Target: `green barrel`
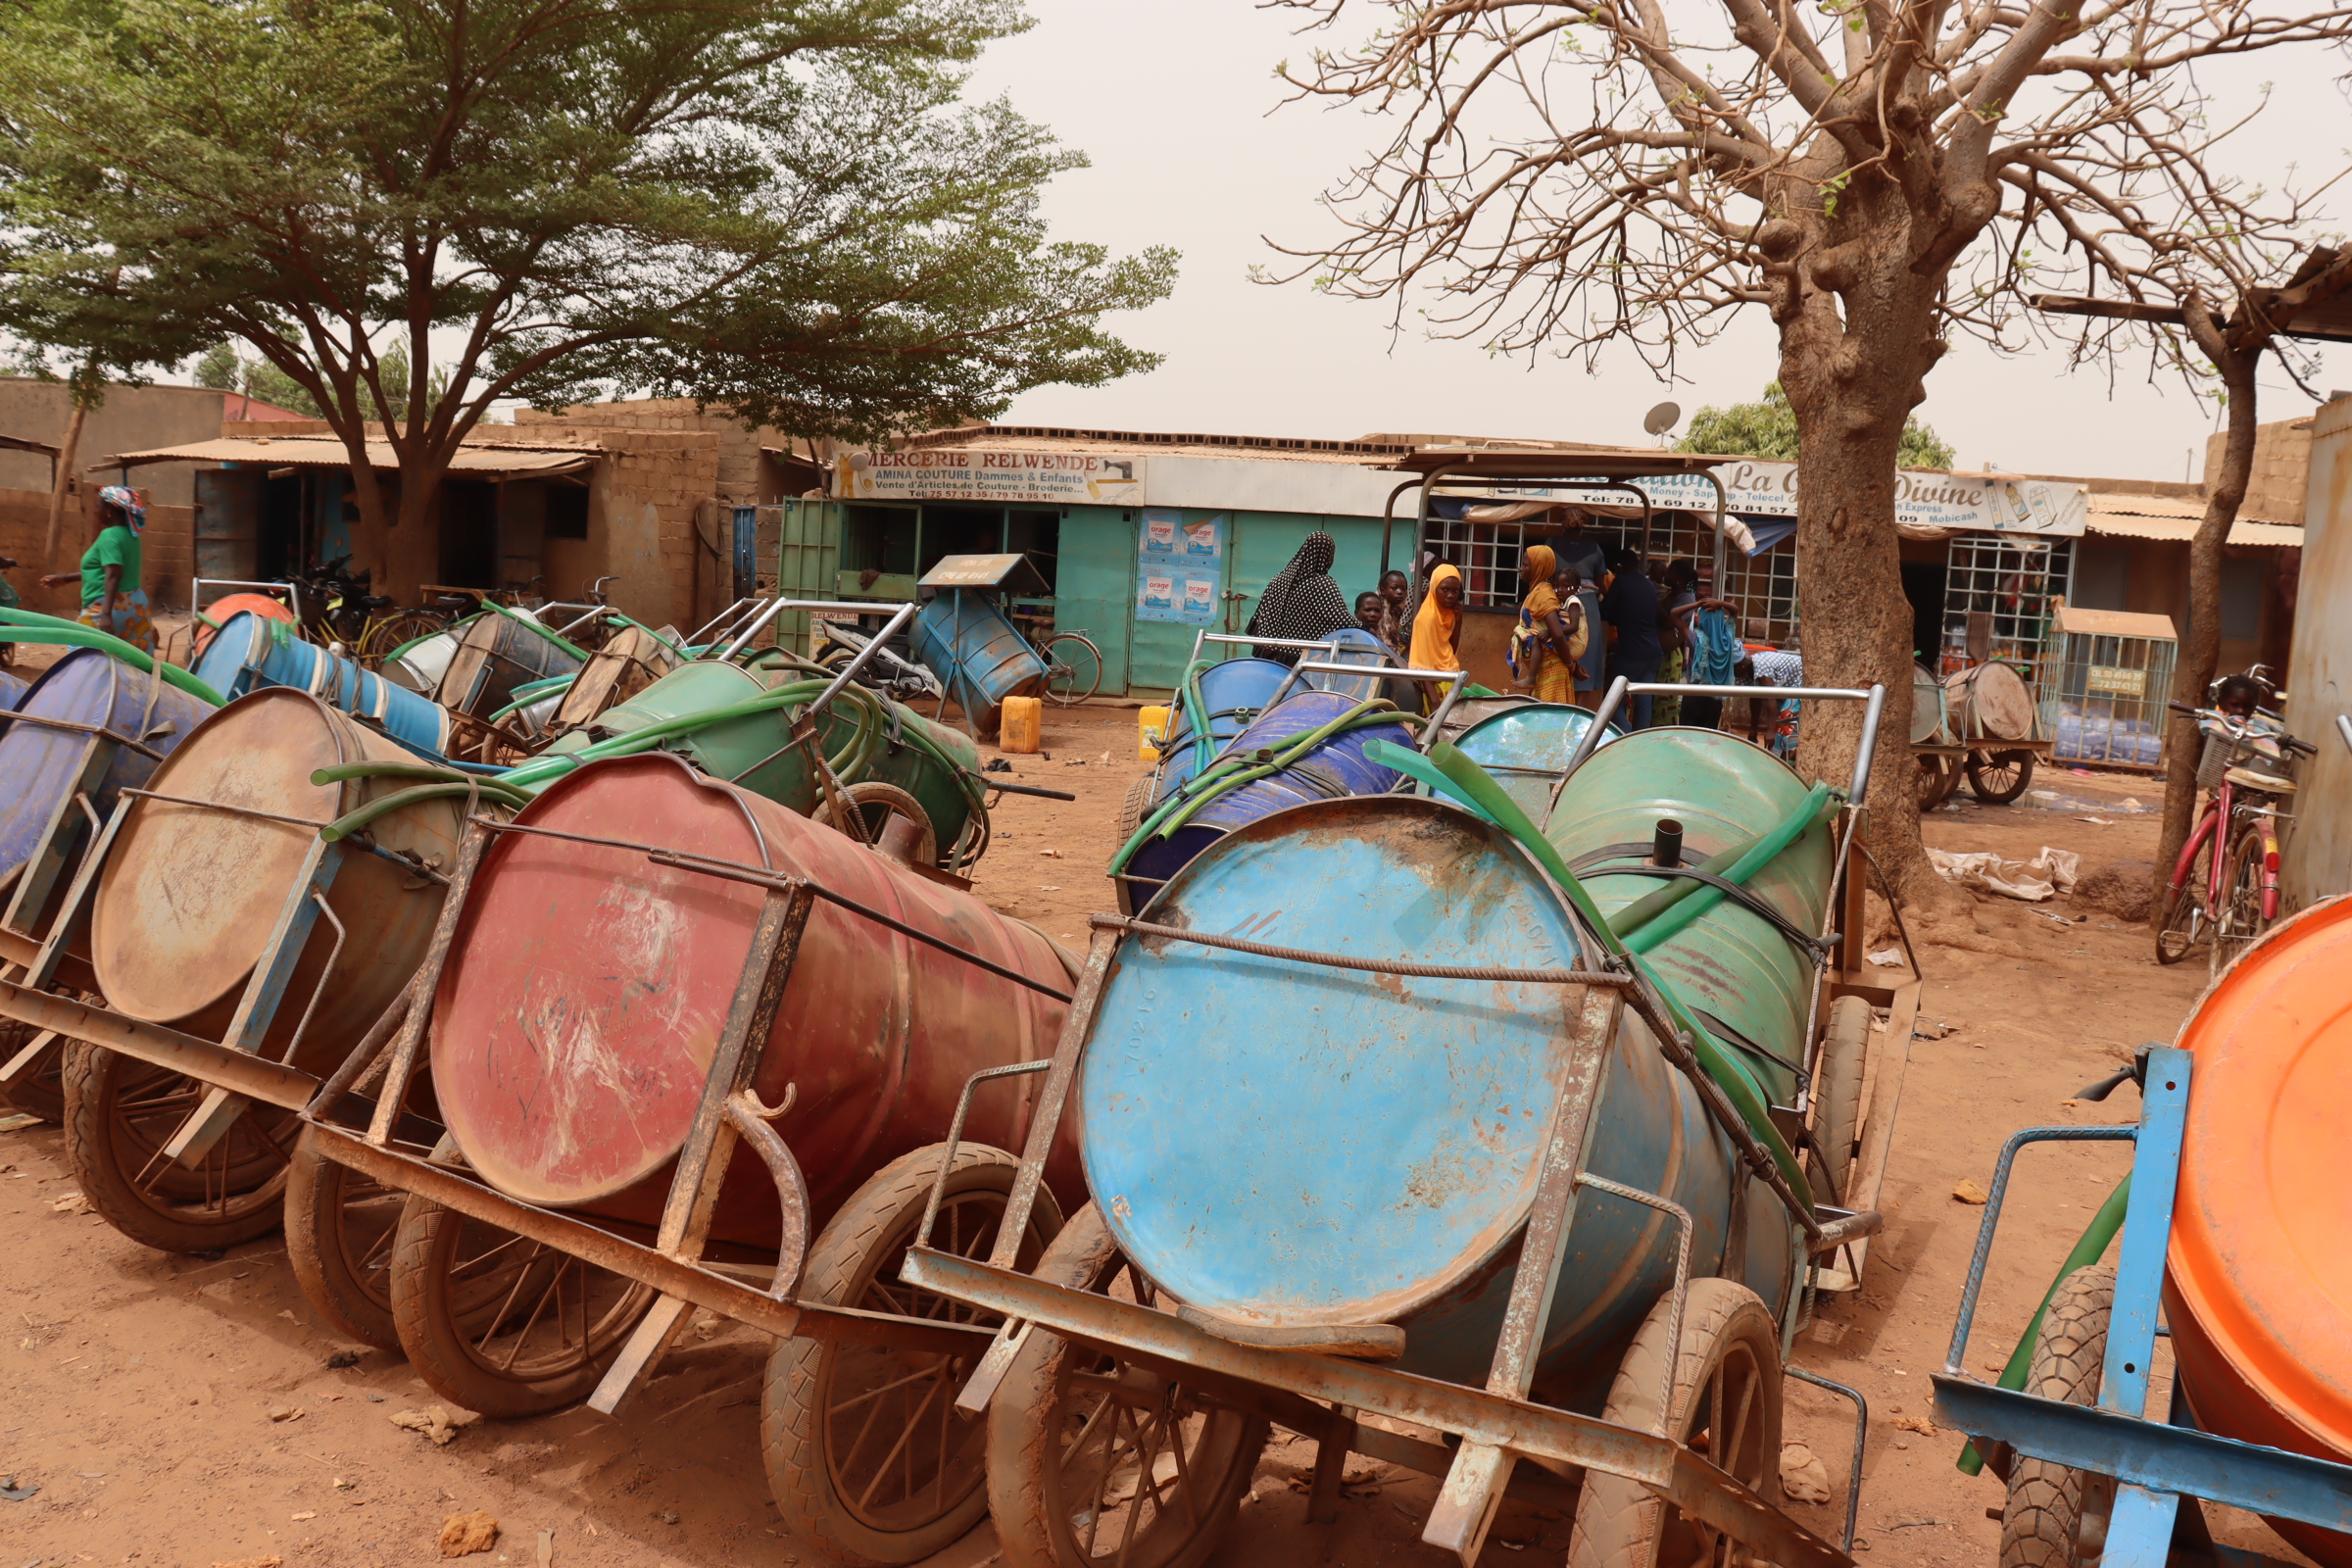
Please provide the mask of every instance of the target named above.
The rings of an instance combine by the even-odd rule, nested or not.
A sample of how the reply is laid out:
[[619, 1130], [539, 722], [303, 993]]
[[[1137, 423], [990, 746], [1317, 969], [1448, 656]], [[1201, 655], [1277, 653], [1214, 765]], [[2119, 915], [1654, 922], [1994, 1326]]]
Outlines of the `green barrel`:
[[[1683, 825], [1683, 863], [1722, 873], [1740, 849], [1805, 808], [1809, 789], [1787, 764], [1747, 742], [1720, 731], [1669, 727], [1635, 732], [1597, 749], [1566, 783], [1544, 832], [1607, 915], [1674, 883], [1626, 870], [1647, 860], [1657, 821], [1669, 817]], [[1728, 1045], [1752, 1044], [1770, 1054], [1743, 1053], [1777, 1103], [1789, 1104], [1796, 1085], [1785, 1062], [1801, 1061], [1812, 967], [1784, 933], [1758, 914], [1727, 898], [1647, 955], [1686, 1001]], [[1824, 817], [1743, 883], [1803, 933], [1819, 934], [1833, 877], [1832, 817]]]
[[[897, 710], [897, 726], [886, 725], [861, 765], [845, 768], [844, 784], [873, 779], [896, 785], [914, 797], [931, 820], [943, 858], [964, 831], [974, 808], [956, 776], [958, 768], [977, 774], [981, 762], [976, 747], [958, 732], [931, 723], [901, 705], [888, 705]], [[792, 739], [793, 712], [780, 709], [703, 727], [665, 743], [710, 775], [735, 783], [807, 816], [818, 805], [818, 784], [805, 747], [778, 754]], [[605, 713], [587, 730], [567, 734], [549, 748], [550, 756], [580, 752], [595, 740], [626, 734], [655, 723], [737, 704], [789, 681], [812, 679], [806, 671], [769, 664], [750, 668], [715, 661], [685, 663]], [[853, 741], [858, 721], [854, 697], [844, 696], [819, 719], [818, 728], [827, 757], [839, 755]]]

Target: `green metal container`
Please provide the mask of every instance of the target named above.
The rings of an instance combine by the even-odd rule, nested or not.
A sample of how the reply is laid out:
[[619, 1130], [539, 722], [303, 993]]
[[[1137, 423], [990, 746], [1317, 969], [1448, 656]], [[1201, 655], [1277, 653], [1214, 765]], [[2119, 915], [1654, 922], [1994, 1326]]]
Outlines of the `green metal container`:
[[[814, 814], [819, 788], [805, 747], [783, 752], [792, 738], [792, 716], [779, 710], [713, 724], [672, 739], [666, 748], [686, 756], [704, 772], [740, 785], [804, 815]], [[977, 774], [981, 760], [971, 740], [896, 705], [898, 740], [887, 727], [862, 767], [848, 770], [843, 783], [873, 779], [896, 785], [914, 797], [931, 820], [943, 858], [964, 831], [974, 807], [951, 770], [909, 738], [918, 733], [967, 770]], [[776, 686], [810, 677], [804, 671], [771, 663], [751, 668], [714, 661], [684, 664], [602, 715], [589, 730], [567, 734], [548, 749], [550, 756], [580, 752], [595, 740], [626, 734], [655, 723], [741, 703]], [[852, 740], [857, 720], [847, 702], [839, 702], [819, 719], [818, 729], [827, 757], [838, 755]]]
[[[1659, 818], [1675, 818], [1683, 827], [1683, 863], [1722, 872], [1731, 862], [1709, 858], [1754, 841], [1805, 807], [1809, 789], [1787, 764], [1740, 738], [1720, 731], [1669, 727], [1635, 732], [1596, 750], [1568, 781], [1546, 824], [1545, 834], [1607, 915], [1673, 883], [1627, 870], [1645, 861]], [[1771, 1055], [1745, 1054], [1777, 1103], [1792, 1103], [1794, 1075], [1769, 1057], [1801, 1060], [1811, 968], [1786, 936], [1758, 914], [1726, 898], [1648, 955], [1690, 1004]], [[1816, 822], [1744, 885], [1806, 934], [1820, 932], [1832, 878], [1832, 819]], [[1587, 866], [1578, 858], [1613, 849]]]

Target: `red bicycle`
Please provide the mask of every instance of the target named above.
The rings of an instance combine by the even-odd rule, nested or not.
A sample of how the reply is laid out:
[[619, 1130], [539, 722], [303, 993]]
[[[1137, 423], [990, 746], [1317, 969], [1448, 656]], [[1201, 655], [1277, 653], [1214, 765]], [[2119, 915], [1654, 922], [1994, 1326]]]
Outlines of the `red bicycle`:
[[2176, 703], [2169, 707], [2197, 717], [2206, 739], [2196, 782], [2213, 793], [2181, 852], [2169, 883], [2155, 941], [2159, 963], [2179, 963], [2201, 942], [2208, 942], [2210, 966], [2217, 974], [2279, 915], [2278, 819], [2286, 814], [2278, 806], [2297, 789], [2290, 771], [2295, 755], [2312, 755], [2315, 747], [2265, 725], [2259, 717], [2241, 719], [2215, 710], [2194, 709]]

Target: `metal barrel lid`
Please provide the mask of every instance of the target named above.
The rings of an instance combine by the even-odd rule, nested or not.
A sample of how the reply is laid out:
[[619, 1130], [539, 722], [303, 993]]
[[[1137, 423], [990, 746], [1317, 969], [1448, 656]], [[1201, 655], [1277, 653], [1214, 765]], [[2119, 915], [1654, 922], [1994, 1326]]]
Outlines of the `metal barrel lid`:
[[[1342, 970], [1150, 938], [1129, 938], [1104, 987], [1077, 1101], [1089, 1186], [1125, 1252], [1175, 1297], [1227, 1319], [1288, 1327], [1395, 1321], [1482, 1270], [1515, 1236], [1532, 1203], [1539, 1152], [1563, 1066], [1552, 1044], [1568, 1033], [1583, 992], [1555, 984], [1413, 978]], [[1151, 911], [1152, 920], [1312, 951], [1475, 966], [1576, 967], [1579, 947], [1569, 917], [1542, 876], [1500, 830], [1439, 801], [1392, 796], [1312, 803], [1240, 828], [1183, 869]]]
[[[2345, 1093], [2352, 1067], [2352, 900], [2338, 897], [2315, 906], [2277, 928], [2239, 956], [2203, 997], [2178, 1039], [2194, 1056], [2167, 1272], [2167, 1316], [2182, 1381], [2202, 1430], [2352, 1463], [2352, 1186], [2344, 1179]], [[2345, 1560], [2343, 1537], [2330, 1537], [2323, 1560]]]

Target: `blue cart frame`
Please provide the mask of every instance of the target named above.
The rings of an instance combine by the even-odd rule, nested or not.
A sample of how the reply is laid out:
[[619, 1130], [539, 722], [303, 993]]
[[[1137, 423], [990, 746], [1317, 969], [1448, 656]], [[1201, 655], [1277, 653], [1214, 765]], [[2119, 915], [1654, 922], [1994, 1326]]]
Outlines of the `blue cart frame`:
[[[2138, 1126], [2050, 1127], [2019, 1131], [1999, 1154], [1946, 1363], [1933, 1378], [1935, 1405], [1943, 1422], [1973, 1435], [1980, 1452], [1996, 1441], [2014, 1453], [2113, 1477], [2118, 1484], [2101, 1568], [2163, 1568], [2175, 1546], [2176, 1528], [2189, 1526], [2181, 1545], [2232, 1565], [2270, 1564], [2277, 1559], [2195, 1540], [2196, 1500], [2207, 1500], [2333, 1531], [2352, 1534], [2352, 1466], [2203, 1433], [2193, 1427], [2177, 1380], [2164, 1421], [2144, 1416], [2166, 1259], [2194, 1061], [2185, 1050], [2158, 1047], [2147, 1050], [2140, 1072], [2143, 1109]], [[1964, 1373], [1964, 1355], [2016, 1154], [2032, 1142], [2113, 1141], [2133, 1143], [2130, 1212], [2122, 1239], [2098, 1402], [2078, 1406], [1986, 1384]], [[2193, 1500], [2185, 1521], [2181, 1499]]]

